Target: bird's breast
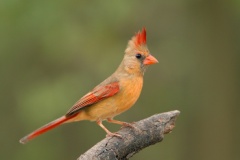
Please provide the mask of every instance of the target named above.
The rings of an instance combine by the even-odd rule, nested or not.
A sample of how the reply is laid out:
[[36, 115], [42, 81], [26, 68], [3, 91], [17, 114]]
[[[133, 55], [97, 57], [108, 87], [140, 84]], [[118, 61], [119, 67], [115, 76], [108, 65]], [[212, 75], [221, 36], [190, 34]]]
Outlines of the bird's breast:
[[115, 96], [118, 97], [116, 101], [120, 101], [116, 103], [118, 104], [117, 106], [116, 115], [121, 113], [127, 110], [132, 107], [139, 97], [142, 89], [143, 83], [143, 78], [141, 77], [133, 77], [135, 78], [131, 78], [123, 80], [120, 82], [121, 90], [119, 93], [120, 94]]

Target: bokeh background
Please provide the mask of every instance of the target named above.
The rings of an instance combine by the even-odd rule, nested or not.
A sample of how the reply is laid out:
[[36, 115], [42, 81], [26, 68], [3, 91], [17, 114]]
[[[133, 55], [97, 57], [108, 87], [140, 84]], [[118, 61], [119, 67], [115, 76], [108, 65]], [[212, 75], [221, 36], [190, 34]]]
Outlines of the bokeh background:
[[[75, 159], [100, 140], [105, 137], [105, 132], [93, 122], [86, 122], [67, 124], [53, 130], [24, 145], [18, 142], [21, 137], [44, 124], [62, 115], [82, 96], [107, 77], [115, 70], [122, 59], [127, 42], [134, 34], [144, 26], [147, 28], [147, 43], [152, 54], [159, 60], [159, 64], [150, 67], [145, 75], [144, 87], [140, 98], [133, 108], [116, 118], [130, 122], [140, 120], [156, 113], [179, 109], [181, 114], [177, 121], [176, 127], [171, 134], [166, 135], [164, 141], [145, 149], [134, 156], [133, 160], [157, 159], [178, 160], [192, 159], [197, 160], [224, 160], [228, 159], [235, 160], [239, 159], [240, 137], [239, 121], [240, 77], [239, 66], [240, 48], [240, 2], [236, 0], [203, 0], [139, 1], [135, 0], [129, 1], [84, 1], [70, 0], [66, 1], [52, 0], [33, 1], [29, 0], [0, 0], [0, 77], [1, 124], [0, 137], [1, 144], [0, 151], [0, 159], [66, 160]], [[105, 124], [110, 130], [117, 131], [120, 126]]]

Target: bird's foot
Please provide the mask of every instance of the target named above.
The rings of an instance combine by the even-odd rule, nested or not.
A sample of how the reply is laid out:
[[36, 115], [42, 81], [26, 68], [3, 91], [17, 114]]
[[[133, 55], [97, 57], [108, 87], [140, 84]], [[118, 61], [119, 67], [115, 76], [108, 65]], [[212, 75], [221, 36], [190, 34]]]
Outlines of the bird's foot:
[[108, 132], [106, 136], [107, 137], [115, 137], [122, 138], [122, 136], [120, 134], [116, 133]]
[[130, 123], [124, 122], [123, 121], [122, 126], [121, 128], [125, 127], [129, 127], [135, 129], [136, 129], [136, 127], [132, 125], [136, 124], [135, 123], [135, 122]]

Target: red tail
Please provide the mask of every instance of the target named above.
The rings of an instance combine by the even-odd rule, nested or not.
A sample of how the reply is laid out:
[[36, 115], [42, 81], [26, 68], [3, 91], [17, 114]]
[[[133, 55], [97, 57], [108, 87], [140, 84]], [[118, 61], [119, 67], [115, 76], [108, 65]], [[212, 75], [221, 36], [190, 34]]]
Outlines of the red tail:
[[27, 143], [27, 142], [36, 137], [48, 131], [49, 130], [54, 128], [58, 126], [68, 120], [76, 116], [76, 115], [69, 117], [63, 116], [43, 126], [29, 134], [21, 139], [20, 140], [19, 142], [23, 144]]

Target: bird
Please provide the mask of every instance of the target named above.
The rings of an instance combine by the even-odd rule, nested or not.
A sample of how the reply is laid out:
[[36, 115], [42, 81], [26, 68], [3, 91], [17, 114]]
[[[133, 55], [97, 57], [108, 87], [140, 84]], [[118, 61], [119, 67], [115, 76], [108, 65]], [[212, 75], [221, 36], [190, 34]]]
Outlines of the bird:
[[146, 28], [144, 27], [139, 31], [129, 40], [123, 59], [118, 67], [114, 73], [102, 82], [81, 98], [66, 112], [66, 114], [57, 119], [52, 121], [27, 135], [21, 139], [20, 138], [20, 143], [24, 144], [36, 137], [62, 124], [85, 120], [94, 121], [108, 134], [105, 136], [112, 136], [121, 137], [121, 135], [117, 133], [110, 132], [101, 122], [105, 120], [110, 123], [120, 124], [119, 125], [132, 127], [132, 124], [114, 119], [114, 117], [124, 112], [132, 107], [135, 103], [139, 97], [142, 89], [143, 83], [143, 77], [145, 72], [149, 65], [155, 64], [159, 62], [155, 57], [151, 55], [146, 43]]

